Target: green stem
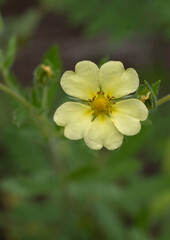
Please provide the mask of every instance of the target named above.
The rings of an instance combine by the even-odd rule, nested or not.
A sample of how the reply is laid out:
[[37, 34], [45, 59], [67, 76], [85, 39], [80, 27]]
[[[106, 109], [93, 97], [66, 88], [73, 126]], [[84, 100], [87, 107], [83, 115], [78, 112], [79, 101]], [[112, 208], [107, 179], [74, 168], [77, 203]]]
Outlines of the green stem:
[[157, 106], [159, 106], [164, 103], [169, 101], [170, 99], [170, 94], [166, 95], [166, 96], [162, 98], [157, 101]]
[[1, 83], [0, 84], [0, 89], [17, 100], [18, 101], [28, 109], [31, 109], [32, 107], [32, 105], [21, 96], [17, 93], [13, 91], [13, 90]]
[[48, 96], [48, 88], [46, 85], [43, 90], [42, 103], [42, 108], [45, 110], [47, 106]]

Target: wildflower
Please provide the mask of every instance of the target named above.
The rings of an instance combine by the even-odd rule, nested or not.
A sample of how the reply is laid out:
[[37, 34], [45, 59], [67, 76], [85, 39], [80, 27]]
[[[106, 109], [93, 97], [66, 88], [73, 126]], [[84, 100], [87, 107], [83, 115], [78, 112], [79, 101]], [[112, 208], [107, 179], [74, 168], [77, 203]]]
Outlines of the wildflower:
[[54, 121], [60, 126], [65, 127], [64, 132], [65, 137], [74, 140], [84, 138], [86, 144], [92, 149], [97, 150], [102, 148], [103, 146], [110, 150], [118, 149], [123, 141], [123, 135], [127, 135], [129, 136], [137, 134], [141, 128], [140, 122], [146, 119], [148, 115], [148, 111], [144, 103], [137, 99], [123, 99], [123, 97], [136, 91], [139, 85], [139, 79], [135, 70], [131, 68], [125, 70], [123, 64], [118, 61], [110, 61], [102, 65], [100, 70], [97, 65], [90, 61], [80, 61], [75, 68], [75, 72], [71, 71], [66, 71], [61, 78], [61, 85], [63, 89], [67, 94], [80, 100], [81, 98], [81, 102], [67, 102], [61, 105], [56, 111], [54, 115]]

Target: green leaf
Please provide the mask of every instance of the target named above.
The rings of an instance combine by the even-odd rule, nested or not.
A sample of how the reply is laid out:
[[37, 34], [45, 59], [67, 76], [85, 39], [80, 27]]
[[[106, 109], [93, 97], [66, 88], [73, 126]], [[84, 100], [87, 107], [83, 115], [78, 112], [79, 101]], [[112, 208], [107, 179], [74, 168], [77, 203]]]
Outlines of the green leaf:
[[156, 82], [152, 84], [152, 90], [156, 97], [157, 97], [158, 94], [161, 81], [162, 80], [160, 80], [156, 81]]
[[1, 14], [0, 15], [0, 33], [3, 31], [4, 27], [3, 20]]
[[99, 67], [103, 66], [102, 65], [110, 60], [110, 57], [108, 56], [106, 56], [102, 58], [98, 64]]
[[13, 114], [13, 122], [17, 127], [21, 127], [25, 121], [27, 119], [28, 119], [27, 115], [25, 111], [21, 106], [20, 108], [16, 109]]
[[125, 234], [124, 230], [122, 223], [114, 210], [103, 204], [97, 204], [95, 207], [97, 220], [101, 228], [105, 235], [106, 239], [110, 239], [123, 240], [125, 239]]
[[62, 65], [61, 67], [61, 62], [59, 54], [59, 50], [57, 45], [53, 45], [48, 51], [45, 55], [43, 59], [43, 64], [45, 60], [46, 61], [47, 59], [52, 63], [55, 70], [60, 69], [61, 69]]
[[142, 95], [146, 95], [147, 94], [147, 90], [148, 90], [144, 84], [141, 84], [138, 89], [137, 92], [137, 96], [140, 97]]
[[17, 48], [17, 40], [16, 36], [13, 36], [10, 40], [8, 44], [6, 55], [4, 61], [4, 67], [8, 69], [9, 68], [11, 67], [14, 61]]
[[151, 92], [149, 99], [150, 100], [149, 103], [151, 109], [155, 109], [156, 107], [157, 99], [152, 89], [152, 88], [149, 83], [145, 80], [144, 82], [147, 88], [148, 88], [148, 92]]

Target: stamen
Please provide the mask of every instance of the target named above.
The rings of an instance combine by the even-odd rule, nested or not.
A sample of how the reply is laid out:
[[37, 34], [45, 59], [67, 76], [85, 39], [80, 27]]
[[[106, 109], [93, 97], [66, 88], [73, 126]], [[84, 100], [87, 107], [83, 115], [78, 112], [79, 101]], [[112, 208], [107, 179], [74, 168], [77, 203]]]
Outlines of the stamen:
[[101, 91], [96, 93], [99, 95], [94, 96], [90, 99], [89, 100], [88, 106], [89, 104], [91, 107], [92, 115], [95, 117], [101, 114], [108, 115], [109, 117], [109, 113], [112, 113], [112, 105], [116, 103], [110, 102], [114, 97], [110, 97], [108, 93], [107, 97], [103, 91]]
[[105, 97], [107, 97], [110, 102], [112, 98], [108, 95]]

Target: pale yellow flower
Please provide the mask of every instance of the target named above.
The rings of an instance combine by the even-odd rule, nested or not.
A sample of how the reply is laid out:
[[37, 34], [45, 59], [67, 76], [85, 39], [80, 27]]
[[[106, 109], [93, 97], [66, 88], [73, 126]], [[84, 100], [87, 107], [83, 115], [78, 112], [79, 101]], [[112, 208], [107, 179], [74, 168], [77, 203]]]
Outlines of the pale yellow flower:
[[84, 138], [86, 144], [92, 149], [98, 150], [102, 148], [103, 146], [110, 150], [118, 149], [122, 143], [123, 139], [123, 135], [131, 136], [136, 134], [140, 131], [141, 127], [140, 121], [142, 121], [146, 119], [148, 115], [148, 111], [145, 105], [139, 99], [130, 99], [118, 100], [121, 98], [136, 91], [139, 85], [139, 80], [138, 75], [134, 69], [130, 68], [125, 70], [123, 64], [118, 61], [110, 61], [102, 65], [100, 70], [97, 65], [90, 61], [80, 61], [75, 68], [75, 72], [71, 71], [66, 71], [61, 78], [61, 85], [63, 89], [67, 94], [80, 100], [82, 102], [67, 102], [61, 105], [56, 111], [54, 115], [54, 121], [60, 126], [65, 127], [64, 132], [65, 137], [74, 140]]

